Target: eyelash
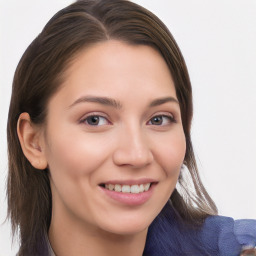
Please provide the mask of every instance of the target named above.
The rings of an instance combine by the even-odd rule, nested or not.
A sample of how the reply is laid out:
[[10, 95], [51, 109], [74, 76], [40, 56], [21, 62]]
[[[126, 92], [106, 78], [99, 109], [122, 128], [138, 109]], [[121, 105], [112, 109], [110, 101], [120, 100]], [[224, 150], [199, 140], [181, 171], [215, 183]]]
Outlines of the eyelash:
[[[168, 119], [167, 124], [166, 123], [164, 124], [161, 123], [161, 125], [154, 125], [156, 126], [165, 126], [172, 123], [176, 123], [176, 121], [174, 117], [172, 116], [174, 115], [168, 114], [170, 115], [164, 114], [159, 114], [154, 116], [147, 122], [153, 122], [151, 121], [155, 118], [160, 118], [158, 117], [162, 118], [163, 121], [164, 118]], [[155, 124], [151, 124], [153, 125]]]
[[[98, 118], [99, 120], [103, 118], [104, 119], [106, 120], [107, 125], [111, 124], [110, 121], [108, 121], [107, 117], [101, 116], [103, 115], [95, 114], [91, 114], [87, 116], [80, 121], [80, 123], [81, 123], [91, 126], [101, 126], [106, 124], [99, 124], [101, 125], [97, 124], [96, 125], [90, 124], [88, 123], [88, 119], [91, 118]], [[100, 120], [99, 122], [101, 122]]]
[[[111, 124], [107, 117], [97, 114], [89, 114], [91, 115], [87, 116], [80, 121], [80, 123], [86, 124], [86, 125], [98, 127], [97, 126], [107, 125]], [[172, 123], [176, 123], [177, 122], [173, 116], [174, 115], [163, 114], [159, 114], [150, 118], [150, 120], [146, 123], [148, 124], [153, 121], [154, 118], [158, 118], [160, 117], [162, 121], [160, 125], [154, 124], [151, 125], [158, 126], [164, 126], [168, 125]], [[96, 124], [91, 124], [88, 122], [89, 118], [95, 118], [99, 120], [100, 121]], [[105, 123], [103, 124], [98, 124], [102, 122], [102, 119], [105, 119]], [[166, 123], [165, 121], [164, 123], [164, 119], [167, 119]]]

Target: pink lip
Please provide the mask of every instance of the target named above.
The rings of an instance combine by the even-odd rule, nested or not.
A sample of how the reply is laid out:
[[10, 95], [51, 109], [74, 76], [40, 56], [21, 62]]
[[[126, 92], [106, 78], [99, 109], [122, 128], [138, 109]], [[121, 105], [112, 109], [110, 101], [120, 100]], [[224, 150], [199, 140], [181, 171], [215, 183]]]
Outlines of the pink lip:
[[[157, 184], [156, 183], [152, 183], [148, 191], [136, 194], [131, 193], [127, 193], [112, 191], [100, 186], [99, 187], [106, 196], [114, 201], [125, 205], [132, 206], [138, 206], [143, 204], [147, 202], [153, 194], [154, 188]], [[132, 184], [141, 184], [150, 183], [148, 182], [134, 183], [134, 181]], [[108, 183], [111, 184], [124, 184], [124, 183]], [[125, 183], [125, 184], [129, 184], [131, 183]]]
[[129, 180], [111, 180], [104, 182], [101, 183], [104, 184], [112, 184], [129, 185], [137, 185], [151, 183], [155, 183], [158, 181], [156, 180], [155, 180], [147, 178], [141, 178], [143, 179], [131, 180], [133, 179]]

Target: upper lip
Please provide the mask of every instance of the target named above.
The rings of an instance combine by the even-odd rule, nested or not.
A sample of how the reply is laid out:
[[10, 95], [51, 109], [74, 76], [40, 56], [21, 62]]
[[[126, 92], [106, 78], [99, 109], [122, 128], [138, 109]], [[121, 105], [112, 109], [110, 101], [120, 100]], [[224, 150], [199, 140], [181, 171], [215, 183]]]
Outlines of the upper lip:
[[138, 179], [134, 180], [136, 179], [122, 180], [110, 180], [100, 183], [101, 184], [112, 184], [129, 185], [137, 185], [151, 183], [156, 183], [157, 181], [158, 180], [147, 178], [141, 178], [143, 179]]

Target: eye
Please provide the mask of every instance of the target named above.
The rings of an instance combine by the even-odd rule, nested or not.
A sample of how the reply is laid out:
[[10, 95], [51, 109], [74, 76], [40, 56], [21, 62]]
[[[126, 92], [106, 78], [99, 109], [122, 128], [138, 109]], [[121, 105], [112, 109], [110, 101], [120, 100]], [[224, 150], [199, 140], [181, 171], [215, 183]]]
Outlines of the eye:
[[82, 120], [81, 121], [81, 122], [91, 126], [98, 126], [105, 125], [109, 124], [109, 122], [105, 117], [97, 115], [92, 115], [88, 116]]
[[173, 116], [169, 115], [158, 115], [153, 117], [149, 120], [149, 124], [152, 125], [161, 126], [170, 124], [176, 122]]

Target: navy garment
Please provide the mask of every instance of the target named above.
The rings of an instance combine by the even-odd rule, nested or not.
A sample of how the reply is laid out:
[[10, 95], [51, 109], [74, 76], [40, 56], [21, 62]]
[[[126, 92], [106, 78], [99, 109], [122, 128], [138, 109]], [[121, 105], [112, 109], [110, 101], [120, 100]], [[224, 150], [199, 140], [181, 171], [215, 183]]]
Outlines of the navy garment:
[[239, 256], [243, 248], [248, 246], [252, 248], [256, 246], [256, 220], [238, 220], [234, 221], [232, 218], [219, 216], [209, 216], [201, 228], [196, 228], [191, 226], [185, 225], [172, 207], [170, 203], [168, 203], [150, 226], [149, 229], [145, 248], [143, 256]]
[[[204, 222], [203, 226], [196, 228], [183, 223], [179, 216], [172, 207], [172, 205], [168, 202], [164, 208], [149, 227], [146, 243], [143, 256], [239, 256], [243, 248], [246, 247], [254, 248], [256, 245], [256, 220], [238, 220], [234, 221], [232, 218], [219, 216], [209, 216]], [[32, 253], [27, 252], [25, 256], [55, 256], [48, 240], [47, 234], [45, 234], [44, 239], [40, 239], [35, 251]]]

